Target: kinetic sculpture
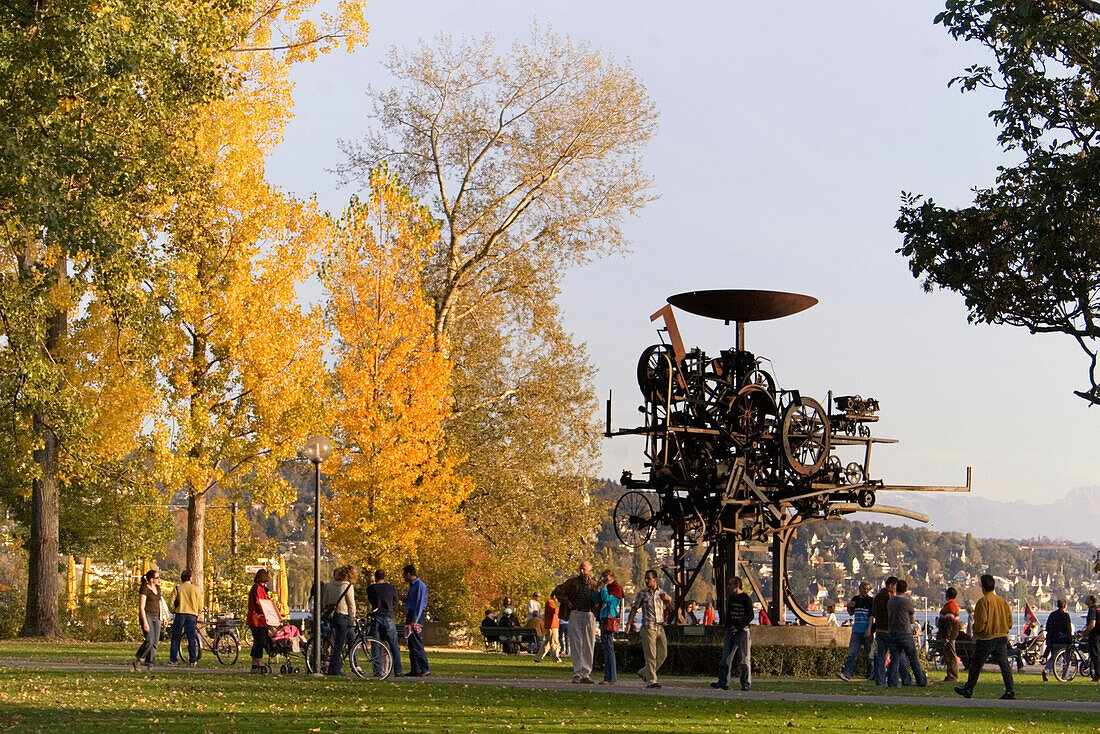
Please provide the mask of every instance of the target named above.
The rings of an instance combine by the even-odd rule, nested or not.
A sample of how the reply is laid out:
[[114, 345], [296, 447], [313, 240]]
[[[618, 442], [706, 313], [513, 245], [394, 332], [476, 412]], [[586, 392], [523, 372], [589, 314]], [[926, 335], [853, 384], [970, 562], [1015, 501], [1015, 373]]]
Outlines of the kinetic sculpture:
[[[965, 487], [887, 485], [869, 475], [872, 444], [897, 441], [871, 436], [871, 425], [878, 420], [879, 404], [875, 399], [852, 395], [828, 398], [825, 405], [794, 390], [781, 389], [744, 344], [745, 323], [791, 316], [818, 303], [815, 298], [799, 294], [750, 290], [712, 290], [675, 294], [650, 320], [663, 320], [662, 341], [644, 350], [638, 363], [638, 383], [643, 396], [644, 426], [611, 431], [611, 399], [607, 399], [607, 436], [644, 435], [648, 477], [641, 479], [624, 470], [620, 483], [629, 490], [615, 504], [614, 522], [618, 538], [627, 546], [638, 547], [649, 541], [660, 527], [668, 527], [672, 534], [673, 569], [665, 569], [675, 588], [675, 604], [680, 610], [705, 563], [688, 568], [688, 549], [705, 544], [704, 560], [712, 556], [716, 588], [722, 590], [739, 566], [759, 599], [765, 601], [756, 572], [740, 558], [740, 550], [765, 550], [771, 543], [773, 583], [768, 616], [782, 625], [787, 606], [806, 624], [825, 624], [825, 618], [805, 611], [791, 594], [787, 580], [787, 550], [796, 530], [804, 526], [858, 511], [882, 512], [927, 522], [929, 517], [902, 508], [876, 506], [877, 491], [970, 491], [970, 468]], [[699, 349], [685, 350], [671, 307], [736, 324], [736, 344], [712, 359]], [[862, 460], [842, 462], [835, 450], [840, 446], [862, 449]]]

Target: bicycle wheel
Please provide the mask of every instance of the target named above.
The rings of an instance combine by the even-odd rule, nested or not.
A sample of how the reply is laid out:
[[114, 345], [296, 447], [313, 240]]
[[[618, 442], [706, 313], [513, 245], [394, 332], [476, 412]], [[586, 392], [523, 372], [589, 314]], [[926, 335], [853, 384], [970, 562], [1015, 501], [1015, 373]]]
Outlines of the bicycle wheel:
[[[306, 671], [312, 674], [314, 672], [314, 659], [313, 646], [314, 642], [312, 638], [306, 642], [303, 650], [306, 660]], [[327, 671], [331, 646], [331, 642], [328, 637], [323, 637], [321, 649], [321, 671]]]
[[372, 664], [372, 675], [377, 678], [384, 679], [388, 678], [393, 672], [393, 661], [391, 652], [387, 644], [376, 638], [367, 638], [365, 647], [369, 650]]
[[230, 666], [237, 663], [239, 656], [239, 641], [236, 635], [232, 633], [224, 633], [215, 635], [213, 645], [215, 655], [221, 664]]
[[1078, 672], [1078, 662], [1076, 656], [1072, 651], [1065, 649], [1060, 649], [1055, 656], [1053, 670], [1055, 676], [1059, 681], [1068, 682], [1072, 681]]

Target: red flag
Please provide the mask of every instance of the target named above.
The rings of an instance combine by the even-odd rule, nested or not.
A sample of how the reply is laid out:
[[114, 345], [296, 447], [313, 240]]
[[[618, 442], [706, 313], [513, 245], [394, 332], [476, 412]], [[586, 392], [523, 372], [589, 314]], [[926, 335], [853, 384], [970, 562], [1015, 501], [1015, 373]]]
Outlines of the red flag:
[[1029, 603], [1025, 603], [1024, 615], [1027, 620], [1034, 624], [1038, 624], [1038, 619], [1031, 608]]

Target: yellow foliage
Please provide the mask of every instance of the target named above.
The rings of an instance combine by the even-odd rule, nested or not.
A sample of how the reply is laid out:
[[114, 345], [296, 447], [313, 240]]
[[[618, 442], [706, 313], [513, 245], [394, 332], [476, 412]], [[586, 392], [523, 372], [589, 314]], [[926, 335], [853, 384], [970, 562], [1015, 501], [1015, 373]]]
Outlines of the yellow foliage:
[[450, 365], [444, 353], [434, 348], [434, 310], [421, 289], [419, 275], [438, 235], [438, 224], [382, 167], [372, 172], [368, 201], [353, 200], [338, 224], [338, 243], [324, 269], [324, 281], [331, 294], [329, 318], [338, 339], [339, 360], [335, 367], [338, 470], [332, 476], [333, 498], [327, 513], [329, 544], [342, 555], [370, 563], [416, 557], [417, 546], [438, 527], [452, 521], [471, 484], [454, 473], [455, 461], [444, 441], [443, 425], [451, 410]]

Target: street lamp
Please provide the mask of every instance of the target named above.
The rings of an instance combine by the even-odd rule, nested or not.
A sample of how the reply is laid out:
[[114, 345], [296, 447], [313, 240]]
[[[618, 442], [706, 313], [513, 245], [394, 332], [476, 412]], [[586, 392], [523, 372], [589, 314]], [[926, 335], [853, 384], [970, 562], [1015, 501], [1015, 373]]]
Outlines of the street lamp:
[[314, 436], [307, 441], [303, 451], [304, 455], [313, 463], [315, 469], [314, 540], [314, 594], [312, 616], [313, 614], [313, 675], [319, 677], [323, 675], [321, 669], [321, 603], [320, 546], [320, 465], [330, 456], [332, 448], [330, 441], [322, 436]]

